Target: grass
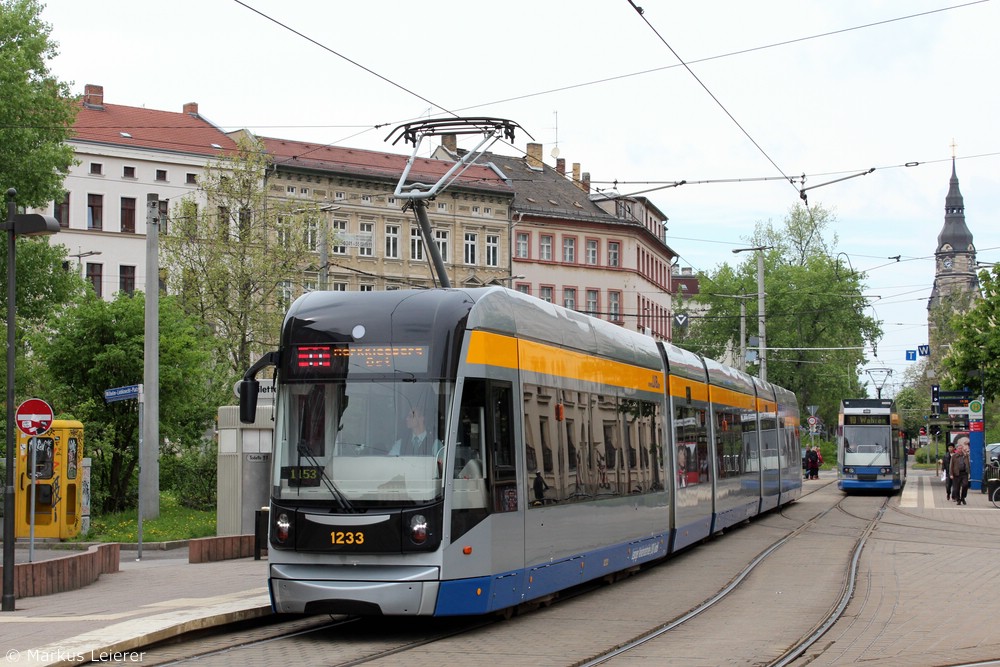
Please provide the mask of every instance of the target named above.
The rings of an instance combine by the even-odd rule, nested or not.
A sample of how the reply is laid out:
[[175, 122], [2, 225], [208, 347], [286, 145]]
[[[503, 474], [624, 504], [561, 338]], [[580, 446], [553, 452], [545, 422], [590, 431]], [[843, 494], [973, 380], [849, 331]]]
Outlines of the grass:
[[[160, 542], [216, 536], [216, 511], [194, 510], [181, 506], [176, 497], [169, 493], [160, 493], [160, 515], [155, 519], [143, 519], [143, 542]], [[138, 543], [138, 522], [137, 509], [129, 511], [91, 517], [89, 534], [77, 536], [76, 541]]]

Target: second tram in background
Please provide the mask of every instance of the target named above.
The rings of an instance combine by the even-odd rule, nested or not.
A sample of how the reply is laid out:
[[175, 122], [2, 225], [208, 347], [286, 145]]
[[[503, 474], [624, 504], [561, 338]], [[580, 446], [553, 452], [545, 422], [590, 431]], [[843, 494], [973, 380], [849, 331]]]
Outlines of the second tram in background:
[[900, 430], [900, 418], [893, 399], [866, 399], [843, 399], [840, 406], [837, 435], [838, 471], [838, 487], [844, 491], [861, 490], [880, 490], [892, 493], [901, 490], [906, 481], [907, 451]]

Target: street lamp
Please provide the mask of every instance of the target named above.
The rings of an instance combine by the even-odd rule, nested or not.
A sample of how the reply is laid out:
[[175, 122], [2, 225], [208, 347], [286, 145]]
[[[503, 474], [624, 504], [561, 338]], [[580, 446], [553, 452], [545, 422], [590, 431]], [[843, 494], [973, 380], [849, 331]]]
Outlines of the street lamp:
[[14, 461], [15, 439], [14, 429], [15, 419], [15, 316], [16, 282], [15, 258], [16, 236], [50, 235], [59, 232], [59, 223], [54, 217], [37, 214], [16, 214], [16, 189], [7, 189], [7, 217], [3, 227], [8, 234], [7, 269], [7, 350], [6, 471], [4, 498], [3, 549], [3, 570], [2, 611], [14, 611], [15, 537]]
[[[328, 249], [329, 241], [329, 226], [324, 218], [320, 232], [320, 236], [318, 242], [319, 262], [320, 266], [319, 283], [319, 291], [325, 291], [328, 286], [328, 281], [329, 253]], [[327, 204], [316, 208], [298, 208], [293, 210], [292, 213], [304, 213], [316, 211], [323, 212], [330, 212], [341, 209], [338, 205]]]
[[751, 251], [757, 251], [758, 316], [759, 360], [759, 378], [766, 383], [767, 377], [766, 354], [766, 332], [765, 309], [764, 272], [764, 251], [772, 248], [772, 246], [756, 246], [756, 247], [732, 249], [734, 254]]

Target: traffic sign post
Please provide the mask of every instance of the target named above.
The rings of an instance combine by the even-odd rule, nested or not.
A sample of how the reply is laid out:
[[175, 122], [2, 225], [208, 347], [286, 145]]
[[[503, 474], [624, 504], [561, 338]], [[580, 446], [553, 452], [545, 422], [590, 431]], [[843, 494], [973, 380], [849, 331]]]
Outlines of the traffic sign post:
[[[36, 485], [37, 463], [37, 451], [38, 447], [35, 437], [44, 435], [51, 427], [54, 415], [51, 406], [42, 399], [32, 398], [21, 403], [15, 411], [15, 420], [17, 428], [26, 435], [32, 437], [29, 441], [29, 473], [30, 477], [28, 505], [31, 509], [29, 516], [29, 547], [28, 562], [33, 562], [35, 529]], [[12, 508], [5, 508], [5, 511], [12, 511]]]

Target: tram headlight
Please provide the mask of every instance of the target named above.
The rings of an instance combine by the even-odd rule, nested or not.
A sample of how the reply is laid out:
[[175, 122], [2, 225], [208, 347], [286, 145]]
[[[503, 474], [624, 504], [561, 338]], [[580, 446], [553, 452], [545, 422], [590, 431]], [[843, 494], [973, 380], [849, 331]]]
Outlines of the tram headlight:
[[845, 467], [844, 469], [844, 473], [847, 474], [854, 474], [855, 471], [853, 467]]
[[274, 536], [277, 542], [283, 544], [288, 540], [291, 524], [289, 517], [286, 512], [282, 512], [277, 515], [274, 525], [275, 529], [275, 534]]
[[415, 514], [410, 517], [410, 538], [414, 544], [420, 545], [426, 542], [428, 535], [428, 523], [426, 517], [421, 514]]

